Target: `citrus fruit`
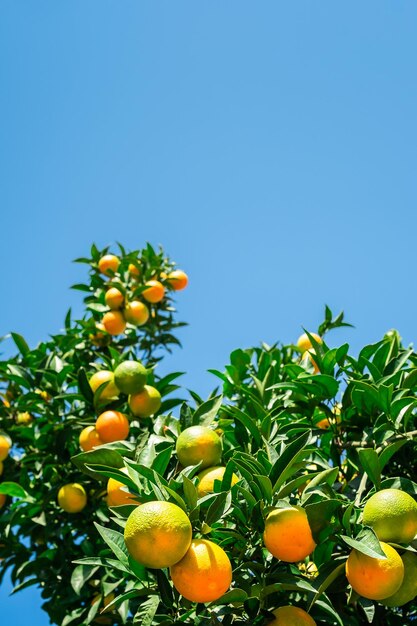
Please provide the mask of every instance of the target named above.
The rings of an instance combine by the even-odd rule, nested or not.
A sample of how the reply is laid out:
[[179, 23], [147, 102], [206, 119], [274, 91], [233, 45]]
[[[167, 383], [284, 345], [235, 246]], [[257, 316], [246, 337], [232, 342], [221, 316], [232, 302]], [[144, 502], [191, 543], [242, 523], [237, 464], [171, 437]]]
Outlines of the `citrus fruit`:
[[403, 582], [397, 592], [381, 601], [382, 604], [389, 607], [397, 607], [402, 606], [414, 599], [417, 595], [417, 553], [405, 552], [401, 557], [404, 567], [404, 577]]
[[160, 302], [163, 298], [165, 294], [165, 289], [163, 285], [159, 281], [155, 280], [151, 280], [146, 283], [147, 288], [142, 292], [142, 296], [150, 303], [156, 303]]
[[16, 416], [16, 422], [17, 424], [28, 425], [32, 423], [33, 421], [33, 417], [30, 413], [26, 411], [27, 412], [19, 412]]
[[371, 496], [365, 505], [363, 513], [363, 523], [368, 526], [372, 527], [377, 536], [380, 541], [390, 542], [407, 543], [411, 542], [417, 532], [417, 503], [409, 494], [398, 489], [384, 489]]
[[120, 391], [126, 394], [133, 394], [142, 391], [146, 383], [147, 373], [146, 369], [140, 362], [131, 360], [133, 361], [124, 361], [117, 366], [114, 373], [114, 379], [116, 385]]
[[109, 311], [105, 313], [102, 319], [102, 322], [105, 329], [110, 335], [118, 335], [124, 332], [126, 327], [126, 323], [125, 319], [123, 315], [120, 311]]
[[79, 444], [83, 451], [91, 451], [94, 447], [99, 446], [103, 444], [96, 430], [95, 426], [86, 426], [81, 432], [79, 438]]
[[96, 331], [97, 332], [89, 334], [89, 339], [95, 346], [100, 347], [105, 347], [111, 342], [111, 338], [107, 332], [103, 324], [101, 323], [95, 323]]
[[179, 436], [176, 443], [176, 452], [180, 463], [184, 467], [201, 463], [200, 468], [203, 469], [218, 465], [221, 459], [222, 451], [222, 443], [220, 438], [215, 431], [203, 426], [193, 426], [184, 430]]
[[226, 553], [221, 547], [209, 540], [199, 539], [193, 541], [182, 559], [170, 567], [170, 575], [175, 588], [183, 597], [190, 601], [202, 603], [214, 601], [221, 597], [230, 587], [232, 580], [232, 569], [230, 561]]
[[161, 395], [157, 389], [149, 385], [145, 385], [141, 392], [133, 394], [129, 397], [129, 405], [132, 412], [136, 417], [149, 417], [157, 412], [161, 405]]
[[124, 314], [126, 321], [136, 326], [141, 326], [147, 323], [149, 316], [149, 310], [147, 306], [143, 303], [138, 300], [134, 300], [126, 304]]
[[186, 273], [181, 270], [175, 270], [168, 274], [166, 279], [171, 288], [176, 291], [184, 289], [188, 283], [188, 277]]
[[[117, 506], [130, 504], [139, 505], [138, 501], [134, 499], [133, 495], [128, 492], [126, 485], [114, 478], [109, 478], [107, 485], [107, 502], [108, 506]], [[127, 475], [129, 470], [125, 467], [120, 470]]]
[[[221, 482], [223, 478], [226, 468], [221, 466], [213, 466], [215, 467], [210, 467], [204, 470], [197, 475], [197, 477], [199, 480], [197, 487], [198, 496], [202, 497], [209, 494], [214, 492], [214, 481], [217, 480]], [[239, 479], [237, 475], [233, 473], [231, 482], [231, 486], [237, 483]]]
[[8, 457], [11, 446], [11, 439], [7, 436], [3, 434], [1, 435], [0, 436], [0, 461], [3, 461]]
[[124, 302], [124, 297], [123, 293], [116, 288], [112, 287], [106, 292], [105, 297], [105, 301], [108, 307], [113, 310], [116, 310], [121, 308]]
[[62, 486], [58, 493], [58, 504], [66, 513], [77, 513], [83, 510], [87, 503], [87, 496], [84, 487], [77, 483], [72, 483]]
[[120, 261], [116, 255], [109, 254], [100, 258], [98, 265], [99, 271], [107, 276], [111, 276], [116, 273], [120, 263]]
[[305, 510], [299, 506], [289, 506], [286, 508], [276, 509], [269, 514], [265, 521], [265, 529], [263, 537], [265, 546], [274, 557], [286, 562], [296, 562], [304, 559], [311, 554], [316, 546], [311, 530]]
[[95, 426], [97, 432], [100, 439], [103, 443], [108, 443], [116, 441], [125, 440], [129, 434], [129, 422], [127, 418], [123, 413], [116, 411], [109, 411], [104, 412], [97, 418]]
[[372, 600], [381, 600], [395, 594], [399, 589], [403, 581], [404, 575], [404, 566], [400, 556], [396, 550], [386, 543], [381, 542], [381, 547], [387, 558], [386, 559], [370, 557], [354, 549], [351, 552], [346, 562], [346, 576], [351, 586], [359, 595]]
[[[106, 370], [101, 370], [94, 373], [89, 380], [90, 386], [94, 394], [95, 394], [98, 389], [103, 385], [100, 391], [99, 400], [101, 402], [108, 402], [117, 399], [119, 394], [119, 390], [114, 381], [114, 376], [113, 372]], [[104, 386], [105, 382], [107, 384]]]
[[[303, 353], [313, 348], [313, 346], [310, 339], [306, 333], [304, 333], [298, 338], [297, 342], [297, 346]], [[322, 343], [322, 340], [323, 341], [321, 337], [315, 333], [310, 333], [311, 336], [315, 339], [317, 343]]]
[[129, 263], [128, 267], [128, 271], [132, 277], [137, 278], [140, 276], [141, 272], [138, 266], [132, 263]]
[[273, 621], [268, 623], [268, 626], [316, 626], [315, 620], [304, 610], [298, 607], [287, 605], [289, 606], [282, 606], [272, 612], [276, 618]]
[[315, 355], [315, 350], [311, 348], [309, 351], [305, 351], [302, 355], [301, 360], [303, 361], [310, 362], [313, 367], [314, 371], [314, 373], [318, 373], [319, 372], [319, 368], [316, 361], [314, 360], [313, 355]]
[[321, 429], [326, 430], [335, 424], [341, 424], [341, 404], [339, 403], [334, 406], [332, 413], [334, 417], [330, 418], [323, 412], [324, 417], [315, 424], [316, 427]]
[[5, 505], [7, 497], [5, 494], [0, 494], [0, 509]]
[[189, 548], [192, 537], [192, 528], [189, 519], [184, 511], [176, 505], [165, 501], [151, 501], [138, 506], [129, 516], [125, 528], [124, 535], [126, 546], [132, 558], [146, 567], [155, 568], [162, 568], [171, 566], [181, 560]]
[[4, 469], [4, 465], [2, 461], [0, 461], [0, 477], [3, 473]]

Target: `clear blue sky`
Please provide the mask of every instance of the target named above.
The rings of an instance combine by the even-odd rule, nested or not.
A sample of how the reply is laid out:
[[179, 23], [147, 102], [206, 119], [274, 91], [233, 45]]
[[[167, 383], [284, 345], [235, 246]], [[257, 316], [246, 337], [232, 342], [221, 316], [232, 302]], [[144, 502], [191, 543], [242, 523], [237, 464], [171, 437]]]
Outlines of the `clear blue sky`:
[[[267, 342], [296, 340], [303, 325], [314, 331], [321, 319], [324, 302], [337, 311], [343, 308], [356, 329], [335, 332], [333, 342], [349, 341], [353, 347], [376, 340], [389, 328], [397, 327], [407, 342], [416, 341], [417, 300], [415, 290], [417, 123], [417, 3], [402, 0], [341, 3], [328, 0], [291, 2], [232, 0], [226, 2], [164, 1], [68, 1], [2, 2], [0, 9], [0, 180], [2, 289], [0, 335], [15, 329], [33, 344], [60, 328], [68, 306], [81, 313], [79, 293], [68, 291], [69, 284], [83, 280], [83, 268], [70, 260], [87, 252], [93, 239], [100, 247], [118, 240], [131, 249], [159, 242], [190, 275], [190, 288], [179, 296], [180, 316], [191, 324], [180, 334], [184, 345], [163, 366], [169, 370], [187, 370], [186, 384], [205, 394], [215, 383], [204, 370], [223, 366], [231, 349]], [[7, 600], [8, 584], [0, 590], [1, 619], [16, 626], [44, 626], [49, 622], [40, 610], [38, 591], [28, 591]]]

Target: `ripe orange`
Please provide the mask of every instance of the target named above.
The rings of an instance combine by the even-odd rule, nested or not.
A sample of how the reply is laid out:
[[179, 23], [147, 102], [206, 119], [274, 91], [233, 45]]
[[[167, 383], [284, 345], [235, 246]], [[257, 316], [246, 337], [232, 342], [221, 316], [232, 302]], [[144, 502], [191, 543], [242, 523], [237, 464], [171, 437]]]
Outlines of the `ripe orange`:
[[129, 263], [128, 267], [128, 271], [132, 277], [137, 278], [139, 277], [141, 273], [139, 268], [134, 264], [133, 263]]
[[286, 562], [296, 562], [305, 559], [308, 555], [312, 553], [316, 546], [311, 530], [305, 510], [299, 506], [289, 506], [286, 508], [276, 509], [269, 514], [265, 521], [265, 529], [263, 537], [265, 546], [274, 557]]
[[113, 310], [116, 310], [121, 308], [124, 302], [124, 297], [123, 293], [116, 288], [112, 287], [106, 292], [105, 297], [105, 301], [108, 307]]
[[[94, 394], [95, 394], [99, 387], [103, 386], [100, 392], [99, 401], [103, 403], [112, 401], [118, 398], [119, 390], [116, 385], [114, 381], [114, 374], [109, 370], [99, 370], [93, 374], [89, 380], [90, 386]], [[107, 382], [106, 386], [103, 385]]]
[[101, 414], [97, 419], [95, 427], [99, 437], [103, 443], [108, 443], [121, 440], [125, 440], [129, 434], [129, 422], [127, 418], [123, 413], [116, 411], [112, 411], [108, 410]]
[[111, 335], [118, 335], [123, 333], [126, 327], [126, 321], [121, 311], [110, 311], [105, 313], [102, 319], [102, 323], [106, 331]]
[[289, 606], [282, 606], [277, 609], [272, 611], [275, 617], [273, 621], [268, 623], [268, 626], [316, 626], [315, 620], [304, 610], [298, 607], [287, 605]]
[[321, 429], [326, 430], [331, 426], [335, 424], [341, 424], [341, 418], [340, 416], [341, 412], [341, 404], [339, 403], [334, 406], [333, 411], [334, 416], [331, 420], [326, 416], [315, 424], [316, 427]]
[[176, 452], [180, 463], [184, 467], [195, 465], [201, 462], [200, 468], [203, 469], [209, 467], [216, 466], [220, 463], [222, 452], [222, 443], [220, 438], [215, 431], [203, 426], [193, 426], [186, 429], [179, 435], [176, 445]]
[[[310, 339], [306, 333], [304, 333], [298, 338], [297, 342], [297, 346], [303, 353], [313, 348], [312, 344], [310, 340]], [[315, 333], [310, 333], [310, 334], [318, 343], [322, 343], [323, 341], [321, 337]]]
[[[138, 501], [134, 497], [132, 494], [127, 491], [127, 487], [121, 482], [114, 478], [109, 478], [107, 485], [107, 502], [108, 506], [117, 506], [130, 504], [139, 505]], [[128, 474], [128, 471], [126, 467], [120, 469], [123, 473]]]
[[[215, 480], [222, 481], [223, 479], [226, 468], [219, 466], [213, 466], [215, 467], [210, 467], [204, 470], [197, 475], [197, 477], [199, 480], [197, 487], [197, 491], [200, 498], [204, 496], [214, 492], [214, 484]], [[237, 475], [233, 473], [232, 477], [231, 486], [237, 483], [239, 479]]]
[[87, 496], [84, 487], [77, 483], [72, 483], [62, 486], [58, 493], [58, 504], [66, 513], [77, 513], [83, 510], [87, 503]]
[[126, 305], [124, 312], [124, 314], [126, 321], [136, 326], [141, 326], [146, 324], [149, 318], [149, 310], [147, 306], [143, 303], [137, 300], [133, 300]]
[[4, 461], [7, 457], [9, 454], [11, 446], [11, 440], [8, 436], [4, 434], [0, 434], [0, 461]]
[[133, 559], [147, 567], [154, 568], [162, 568], [171, 566], [181, 560], [189, 548], [192, 537], [192, 529], [190, 521], [185, 512], [178, 506], [169, 502], [161, 501], [153, 501], [137, 506], [130, 515], [126, 523], [124, 534], [126, 546]]
[[165, 289], [163, 285], [159, 281], [155, 280], [151, 280], [146, 283], [148, 288], [143, 291], [142, 295], [148, 302], [152, 303], [156, 303], [160, 302], [163, 298], [165, 294]]
[[380, 541], [400, 543], [410, 543], [414, 538], [417, 533], [417, 504], [413, 498], [409, 494], [398, 489], [384, 489], [371, 496], [365, 505], [363, 513], [363, 523], [372, 527]]
[[110, 254], [104, 256], [99, 260], [98, 265], [99, 271], [107, 276], [111, 276], [116, 273], [120, 263], [120, 261], [117, 256]]
[[209, 540], [200, 539], [192, 541], [190, 546], [184, 557], [170, 568], [170, 575], [175, 588], [183, 597], [190, 601], [202, 603], [214, 601], [221, 597], [230, 587], [232, 580], [232, 569], [230, 561], [226, 553], [221, 547]]
[[400, 588], [402, 584], [404, 576], [404, 567], [402, 559], [396, 550], [386, 543], [381, 542], [381, 547], [387, 558], [383, 559], [373, 558], [353, 549], [350, 554], [346, 562], [346, 575], [349, 582], [353, 589], [360, 595], [368, 599], [375, 600], [381, 600], [389, 597], [396, 593]]
[[79, 438], [79, 444], [83, 451], [90, 451], [95, 447], [99, 446], [103, 444], [94, 426], [86, 426], [81, 432]]
[[6, 502], [7, 496], [3, 494], [0, 494], [0, 510], [4, 506]]
[[145, 418], [155, 414], [159, 409], [161, 405], [161, 396], [157, 389], [149, 385], [145, 385], [141, 392], [133, 394], [129, 397], [129, 405], [132, 412], [135, 416]]
[[186, 273], [181, 270], [173, 270], [167, 277], [167, 281], [171, 288], [176, 291], [184, 289], [188, 283], [188, 277]]
[[404, 567], [404, 577], [403, 582], [398, 591], [391, 596], [380, 601], [382, 604], [389, 607], [397, 607], [402, 606], [414, 599], [417, 595], [417, 553], [405, 552], [401, 557]]

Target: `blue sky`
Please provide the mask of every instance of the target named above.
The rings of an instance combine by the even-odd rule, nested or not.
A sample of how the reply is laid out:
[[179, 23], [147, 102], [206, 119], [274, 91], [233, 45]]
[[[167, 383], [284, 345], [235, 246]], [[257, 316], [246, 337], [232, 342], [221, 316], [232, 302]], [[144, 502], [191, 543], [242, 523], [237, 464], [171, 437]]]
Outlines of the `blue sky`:
[[[92, 240], [101, 246], [120, 240], [128, 249], [159, 242], [190, 276], [190, 288], [178, 296], [179, 315], [191, 325], [180, 333], [184, 348], [166, 359], [165, 370], [186, 370], [185, 384], [204, 394], [216, 384], [205, 370], [224, 367], [231, 349], [267, 342], [296, 340], [303, 326], [315, 331], [326, 303], [336, 311], [343, 309], [356, 328], [335, 332], [329, 343], [350, 342], [353, 349], [379, 339], [386, 330], [396, 326], [407, 343], [416, 341], [415, 248], [416, 217], [417, 95], [417, 4], [401, 0], [336, 3], [328, 0], [292, 2], [232, 0], [225, 2], [78, 1], [44, 2], [3, 2], [0, 8], [1, 136], [0, 140], [1, 264], [3, 276], [0, 335], [12, 330], [22, 333], [32, 345], [60, 328], [68, 306], [81, 313], [80, 294], [67, 290], [70, 284], [83, 280], [83, 268], [70, 262], [88, 251]], [[9, 585], [0, 588], [0, 601], [4, 623], [46, 625], [37, 591], [27, 591], [8, 600]]]

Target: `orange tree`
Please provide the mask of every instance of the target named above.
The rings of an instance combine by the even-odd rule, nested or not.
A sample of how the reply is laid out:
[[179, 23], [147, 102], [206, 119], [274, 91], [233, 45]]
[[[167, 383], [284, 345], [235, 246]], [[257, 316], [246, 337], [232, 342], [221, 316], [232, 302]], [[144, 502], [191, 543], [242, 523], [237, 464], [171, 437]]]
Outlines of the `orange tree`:
[[[192, 391], [189, 401], [164, 398], [176, 388], [177, 373], [159, 379], [155, 367], [163, 349], [177, 342], [170, 294], [187, 283], [180, 272], [173, 275], [173, 264], [150, 247], [128, 255], [122, 248], [116, 258], [93, 247], [91, 259], [81, 259], [91, 266], [91, 283], [77, 287], [86, 291], [87, 317], [73, 324], [67, 315], [65, 333], [31, 351], [21, 337], [13, 334], [20, 355], [2, 362], [4, 404], [1, 414], [0, 456], [5, 459], [0, 493], [8, 495], [0, 516], [2, 571], [10, 568], [17, 589], [34, 583], [41, 586], [47, 612], [56, 624], [210, 624], [399, 625], [417, 620], [417, 514], [415, 472], [417, 354], [402, 345], [398, 333], [390, 331], [378, 343], [366, 346], [354, 357], [347, 344], [330, 348], [327, 332], [346, 323], [326, 308], [325, 319], [315, 334], [307, 333], [291, 345], [277, 345], [234, 351], [223, 371], [210, 370], [222, 385], [205, 401]], [[128, 321], [132, 300], [149, 307], [149, 317], [142, 327]], [[91, 385], [91, 375], [105, 371], [103, 382]], [[79, 437], [85, 427], [91, 428], [80, 442]], [[144, 379], [140, 361], [147, 368]]]

